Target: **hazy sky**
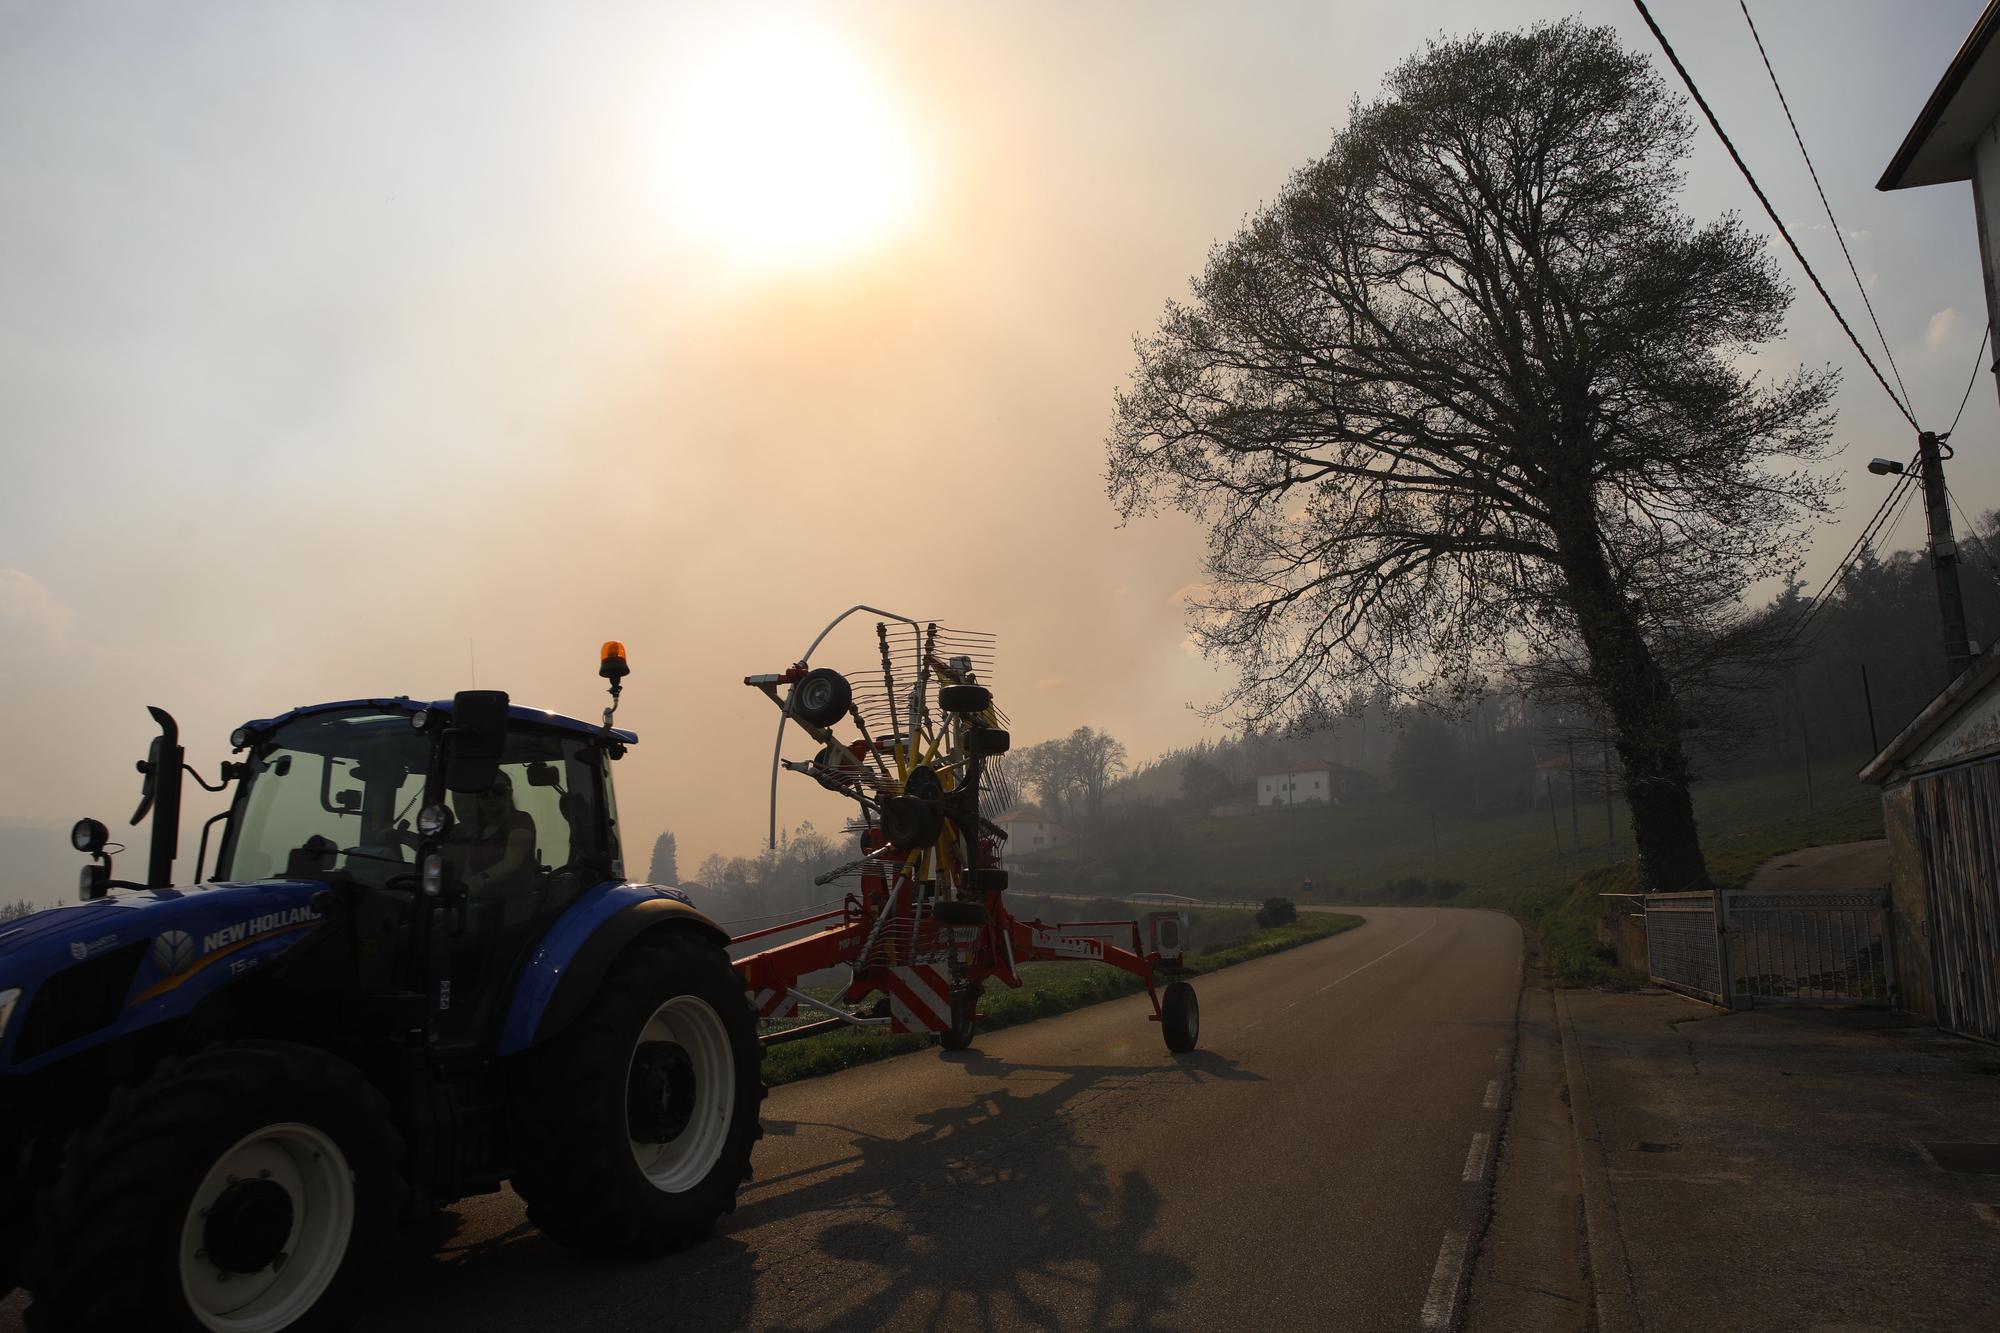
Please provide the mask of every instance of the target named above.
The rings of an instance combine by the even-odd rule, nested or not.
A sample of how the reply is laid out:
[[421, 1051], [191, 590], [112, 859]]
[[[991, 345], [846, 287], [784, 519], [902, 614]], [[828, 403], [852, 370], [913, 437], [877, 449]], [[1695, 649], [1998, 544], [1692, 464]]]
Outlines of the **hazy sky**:
[[[127, 817], [154, 702], [177, 713], [194, 762], [212, 773], [233, 724], [308, 701], [376, 694], [448, 695], [476, 681], [528, 703], [595, 717], [597, 642], [622, 637], [635, 663], [621, 719], [643, 737], [619, 770], [629, 849], [639, 865], [660, 827], [677, 832], [685, 874], [708, 851], [751, 852], [761, 836], [774, 711], [739, 678], [785, 665], [836, 611], [862, 600], [1000, 634], [1000, 697], [1023, 744], [1091, 723], [1144, 755], [1215, 733], [1187, 705], [1214, 697], [1220, 678], [1186, 651], [1178, 592], [1199, 574], [1199, 533], [1184, 520], [1119, 527], [1102, 493], [1103, 438], [1132, 344], [1223, 240], [1427, 37], [1580, 13], [1653, 50], [1629, 4], [1399, 1], [1299, 4], [125, 4], [0, 0], [0, 818]], [[1880, 194], [1872, 186], [1982, 7], [1980, 0], [1757, 0], [1755, 13], [1926, 425], [1942, 430], [1960, 398], [1984, 321], [1969, 186]], [[1734, 0], [1660, 0], [1655, 11], [1843, 306], [1864, 317]], [[1848, 369], [1839, 429], [1850, 521], [1821, 535], [1810, 574], [1829, 570], [1881, 494], [1864, 461], [1913, 451], [1907, 431], [1801, 279], [1791, 339], [1768, 364], [1832, 361]], [[1953, 489], [1975, 511], [2000, 502], [1994, 383], [1982, 376], [1958, 434]], [[1698, 216], [1757, 206], [1704, 126], [1686, 203]], [[827, 824], [841, 812], [791, 778], [782, 814]], [[190, 823], [217, 807], [191, 790]]]

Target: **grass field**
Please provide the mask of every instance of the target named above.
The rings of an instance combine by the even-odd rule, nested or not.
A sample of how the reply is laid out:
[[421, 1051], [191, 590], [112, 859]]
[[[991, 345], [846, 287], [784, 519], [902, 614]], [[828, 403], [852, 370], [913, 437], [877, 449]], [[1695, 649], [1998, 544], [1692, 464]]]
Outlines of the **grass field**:
[[[1296, 896], [1302, 881], [1311, 879], [1316, 901], [1379, 902], [1385, 882], [1415, 877], [1464, 884], [1452, 905], [1506, 910], [1535, 930], [1557, 979], [1568, 985], [1605, 984], [1620, 979], [1612, 953], [1597, 941], [1596, 922], [1616, 906], [1599, 895], [1633, 891], [1638, 883], [1629, 819], [1621, 800], [1612, 805], [1609, 840], [1603, 802], [1578, 808], [1574, 825], [1567, 803], [1514, 814], [1476, 818], [1440, 811], [1434, 819], [1406, 797], [1388, 795], [1333, 807], [1310, 805], [1227, 818], [1182, 818], [1174, 872], [1150, 877], [1146, 888], [1212, 898]], [[1810, 806], [1802, 769], [1700, 783], [1693, 795], [1710, 874], [1722, 887], [1741, 887], [1762, 861], [1800, 848], [1882, 836], [1880, 790], [1853, 777], [1869, 756], [1857, 754], [1817, 759]], [[1070, 849], [1022, 863], [1050, 885], [1076, 879]]]
[[[987, 991], [980, 1003], [982, 1032], [1003, 1028], [1078, 1009], [1144, 989], [1134, 976], [1102, 964], [1053, 962], [1026, 964], [1021, 970], [1023, 985], [1017, 990], [996, 986]], [[805, 1039], [769, 1048], [763, 1068], [767, 1084], [774, 1086], [924, 1048], [934, 1043], [931, 1035], [849, 1031]], [[1362, 924], [1360, 917], [1315, 911], [1292, 925], [1253, 932], [1217, 947], [1185, 955], [1186, 974], [1200, 975], [1333, 935]], [[1157, 1031], [1137, 1034], [1158, 1041]]]

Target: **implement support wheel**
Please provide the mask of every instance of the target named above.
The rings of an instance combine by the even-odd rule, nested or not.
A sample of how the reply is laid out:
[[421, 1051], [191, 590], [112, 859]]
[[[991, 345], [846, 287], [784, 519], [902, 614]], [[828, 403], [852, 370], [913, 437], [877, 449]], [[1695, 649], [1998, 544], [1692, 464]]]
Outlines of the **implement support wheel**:
[[1161, 1017], [1163, 1034], [1169, 1051], [1176, 1054], [1190, 1053], [1196, 1049], [1199, 1033], [1199, 1006], [1193, 987], [1185, 981], [1176, 981], [1168, 983], [1163, 996]]

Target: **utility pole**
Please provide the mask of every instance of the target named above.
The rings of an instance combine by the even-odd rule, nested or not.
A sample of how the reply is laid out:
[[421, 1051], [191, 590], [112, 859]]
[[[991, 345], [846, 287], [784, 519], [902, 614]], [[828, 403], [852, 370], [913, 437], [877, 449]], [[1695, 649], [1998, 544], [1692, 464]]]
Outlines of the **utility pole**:
[[1935, 432], [1919, 432], [1922, 481], [1927, 514], [1930, 555], [1937, 586], [1943, 625], [1945, 650], [1948, 666], [1948, 682], [1955, 681], [1970, 663], [1973, 653], [1968, 634], [1958, 575], [1958, 556], [1949, 512], [1947, 491], [1942, 471], [1942, 441]]
[[1864, 698], [1864, 705], [1867, 716], [1871, 750], [1871, 754], [1879, 754], [1881, 750], [1877, 737], [1876, 724], [1866, 665], [1864, 661], [1860, 666], [1861, 681]]

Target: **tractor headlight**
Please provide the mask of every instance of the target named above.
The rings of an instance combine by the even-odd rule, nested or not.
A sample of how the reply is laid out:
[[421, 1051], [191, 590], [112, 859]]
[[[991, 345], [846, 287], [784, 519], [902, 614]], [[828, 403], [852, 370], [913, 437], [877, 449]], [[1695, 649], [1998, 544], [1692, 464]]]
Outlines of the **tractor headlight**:
[[91, 818], [84, 818], [76, 822], [71, 831], [72, 846], [76, 851], [92, 855], [99, 853], [108, 842], [108, 829], [101, 822]]
[[421, 877], [422, 888], [425, 895], [434, 898], [440, 897], [443, 889], [443, 859], [441, 854], [434, 852], [424, 859]]
[[18, 987], [0, 991], [0, 1040], [4, 1040], [13, 1011], [22, 993]]
[[434, 803], [422, 807], [418, 816], [417, 825], [420, 832], [428, 837], [439, 837], [451, 828], [452, 816], [449, 808], [442, 803]]
[[248, 747], [254, 739], [254, 735], [247, 727], [238, 727], [230, 734], [230, 742], [234, 751], [240, 751]]

